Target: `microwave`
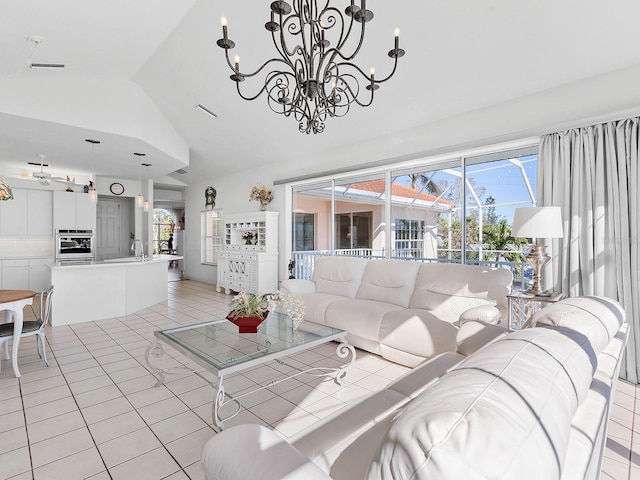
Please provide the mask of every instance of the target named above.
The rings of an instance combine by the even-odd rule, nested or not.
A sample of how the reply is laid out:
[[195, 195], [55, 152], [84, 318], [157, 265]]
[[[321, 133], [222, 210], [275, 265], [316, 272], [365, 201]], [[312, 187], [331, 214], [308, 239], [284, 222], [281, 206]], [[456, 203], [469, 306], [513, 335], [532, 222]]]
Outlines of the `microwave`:
[[70, 260], [77, 261], [87, 261], [95, 259], [95, 235], [93, 230], [79, 230], [57, 229], [55, 239], [55, 261], [66, 261]]

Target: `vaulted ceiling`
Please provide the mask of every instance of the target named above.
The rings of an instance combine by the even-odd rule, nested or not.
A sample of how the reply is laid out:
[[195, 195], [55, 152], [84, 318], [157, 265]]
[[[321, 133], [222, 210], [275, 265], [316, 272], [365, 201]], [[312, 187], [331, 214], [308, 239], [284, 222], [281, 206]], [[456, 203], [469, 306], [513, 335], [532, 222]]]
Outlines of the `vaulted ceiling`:
[[[221, 37], [220, 16], [225, 15], [243, 67], [257, 66], [274, 54], [270, 36], [263, 26], [268, 19], [270, 1], [204, 0], [55, 0], [0, 0], [0, 174], [17, 174], [44, 152], [55, 174], [90, 170], [90, 149], [84, 138], [99, 138], [97, 174], [136, 179], [140, 162], [131, 154], [143, 150], [152, 166], [148, 174], [161, 183], [189, 183], [204, 173], [223, 174], [239, 167], [249, 168], [276, 163], [294, 174], [322, 170], [323, 166], [311, 160], [348, 150], [358, 163], [377, 160], [376, 146], [385, 141], [404, 155], [410, 152], [411, 138], [433, 130], [430, 126], [524, 98], [541, 98], [535, 108], [562, 113], [564, 103], [588, 103], [608, 90], [616, 94], [609, 107], [611, 112], [639, 109], [640, 52], [636, 34], [640, 5], [636, 0], [539, 0], [519, 3], [508, 0], [410, 1], [371, 0], [366, 4], [376, 15], [368, 26], [364, 49], [357, 62], [366, 70], [373, 65], [382, 76], [391, 66], [386, 53], [392, 46], [394, 27], [401, 28], [401, 46], [407, 51], [394, 78], [380, 88], [371, 108], [354, 107], [345, 118], [327, 120], [325, 132], [318, 135], [299, 134], [295, 120], [273, 114], [262, 99], [247, 103], [238, 97], [221, 49], [214, 43]], [[56, 71], [25, 68], [29, 62], [65, 63], [66, 68]], [[544, 92], [579, 91], [583, 98], [557, 95], [545, 103]], [[212, 119], [193, 107], [200, 102], [219, 115]], [[242, 85], [252, 91], [260, 89], [250, 78]], [[179, 169], [187, 170], [188, 174], [166, 176]], [[43, 37], [37, 47], [28, 37]], [[343, 9], [348, 0], [332, 0]], [[524, 117], [538, 113], [525, 110], [518, 113]], [[600, 114], [605, 106], [583, 114]], [[505, 130], [514, 118], [504, 118]]]

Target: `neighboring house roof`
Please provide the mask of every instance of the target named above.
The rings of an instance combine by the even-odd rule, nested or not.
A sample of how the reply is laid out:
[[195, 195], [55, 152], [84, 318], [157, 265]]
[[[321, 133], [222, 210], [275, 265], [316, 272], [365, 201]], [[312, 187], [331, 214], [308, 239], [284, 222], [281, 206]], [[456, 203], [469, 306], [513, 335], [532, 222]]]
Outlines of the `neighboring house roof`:
[[[449, 206], [454, 207], [455, 203], [442, 198], [438, 199], [438, 197], [423, 191], [419, 190], [398, 183], [392, 182], [391, 193], [393, 197], [401, 197], [413, 200], [420, 200], [435, 203], [444, 206]], [[379, 194], [383, 194], [385, 190], [385, 179], [377, 179], [368, 181], [353, 183], [350, 185], [350, 189], [373, 192]]]

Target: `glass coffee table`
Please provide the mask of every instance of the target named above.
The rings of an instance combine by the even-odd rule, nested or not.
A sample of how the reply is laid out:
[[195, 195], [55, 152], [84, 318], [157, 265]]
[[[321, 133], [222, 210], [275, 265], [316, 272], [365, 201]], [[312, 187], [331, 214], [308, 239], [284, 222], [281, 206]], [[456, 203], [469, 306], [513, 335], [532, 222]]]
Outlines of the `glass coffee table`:
[[[355, 348], [346, 341], [347, 331], [305, 321], [294, 331], [292, 319], [283, 313], [271, 312], [255, 334], [238, 332], [238, 327], [226, 319], [207, 322], [155, 331], [155, 339], [145, 352], [145, 359], [150, 368], [159, 376], [156, 386], [163, 385], [166, 374], [182, 371], [187, 367], [160, 368], [153, 365], [152, 358], [161, 358], [164, 353], [163, 343], [171, 346], [202, 367], [216, 375], [217, 381], [212, 385], [216, 391], [213, 403], [213, 421], [220, 431], [224, 428], [224, 421], [234, 417], [241, 409], [240, 398], [252, 393], [271, 387], [287, 379], [304, 374], [331, 377], [340, 386], [349, 366], [356, 360]], [[223, 382], [226, 375], [270, 362], [275, 361], [292, 369], [294, 373], [282, 377], [243, 394], [234, 397], [225, 393]], [[288, 364], [281, 358], [331, 341], [339, 341], [335, 352], [339, 358], [346, 359], [350, 356], [349, 362], [339, 367], [329, 367], [315, 366], [303, 370]], [[224, 418], [220, 417], [220, 409], [229, 402], [235, 403], [236, 409]], [[197, 374], [196, 370], [188, 369]]]

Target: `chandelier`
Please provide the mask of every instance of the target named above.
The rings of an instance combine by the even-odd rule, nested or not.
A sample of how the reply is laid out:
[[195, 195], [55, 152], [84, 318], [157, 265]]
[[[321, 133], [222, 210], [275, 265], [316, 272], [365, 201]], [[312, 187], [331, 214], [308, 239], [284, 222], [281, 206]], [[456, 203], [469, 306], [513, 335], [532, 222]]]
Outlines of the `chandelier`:
[[[294, 117], [298, 123], [300, 133], [323, 133], [327, 117], [345, 117], [353, 103], [366, 107], [372, 104], [375, 91], [395, 74], [398, 59], [406, 53], [399, 46], [399, 30], [394, 31], [394, 46], [387, 55], [394, 60], [391, 72], [387, 77], [376, 77], [373, 67], [368, 74], [353, 62], [363, 44], [366, 24], [373, 19], [374, 13], [366, 8], [366, 0], [360, 0], [360, 7], [352, 0], [343, 13], [337, 8], [329, 5], [330, 0], [293, 0], [292, 5], [283, 0], [272, 2], [270, 20], [264, 26], [270, 32], [278, 55], [266, 61], [253, 73], [240, 72], [240, 60], [237, 54], [232, 64], [229, 54], [236, 44], [228, 37], [226, 17], [221, 18], [223, 37], [217, 41], [217, 45], [224, 49], [227, 62], [233, 73], [229, 78], [236, 83], [238, 93], [243, 99], [251, 101], [266, 93], [269, 107], [276, 113]], [[264, 71], [264, 83], [254, 96], [242, 94], [240, 85], [245, 79], [256, 76]]]

